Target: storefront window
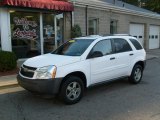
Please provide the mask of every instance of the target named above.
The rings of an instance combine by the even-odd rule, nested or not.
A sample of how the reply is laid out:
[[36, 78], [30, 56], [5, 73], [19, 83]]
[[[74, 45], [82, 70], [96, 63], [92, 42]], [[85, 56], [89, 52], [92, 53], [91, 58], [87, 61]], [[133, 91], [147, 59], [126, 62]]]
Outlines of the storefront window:
[[118, 21], [116, 20], [111, 20], [110, 23], [110, 34], [116, 34], [117, 32], [117, 25]]
[[[2, 50], [1, 41], [1, 29], [0, 32], [0, 50]], [[1, 26], [0, 25], [0, 27], [1, 27]]]
[[98, 34], [98, 19], [90, 19], [89, 22], [89, 35], [94, 35]]
[[44, 44], [43, 48], [44, 46], [44, 53], [47, 53], [53, 51], [54, 48], [55, 50], [55, 29], [54, 25], [55, 27], [54, 22], [54, 16], [55, 18], [54, 14], [43, 14], [43, 32]]
[[[56, 46], [58, 46], [62, 44], [63, 42], [63, 29], [64, 31], [63, 26], [63, 14], [56, 15], [52, 14], [46, 14], [48, 13], [44, 14], [43, 15], [43, 30], [44, 46], [44, 53], [48, 53], [54, 50], [55, 48], [56, 50]], [[57, 41], [56, 43], [55, 34], [55, 30], [57, 30]], [[54, 26], [55, 22], [54, 21], [55, 19], [56, 16], [56, 22], [57, 24], [55, 29], [55, 24]]]
[[0, 50], [2, 50], [1, 45], [1, 38], [0, 41]]
[[64, 23], [63, 14], [58, 14], [60, 15], [56, 15], [57, 21], [57, 43], [59, 47], [62, 43], [63, 45], [64, 40], [63, 42], [64, 38], [63, 40], [64, 30]]
[[25, 12], [15, 11], [10, 13], [11, 31], [12, 36], [11, 41], [12, 39], [12, 51], [16, 54], [18, 58], [26, 58], [36, 56], [41, 54], [40, 30], [40, 25], [39, 21], [40, 21], [39, 13]]
[[1, 43], [1, 33], [0, 36], [0, 50], [2, 50]]

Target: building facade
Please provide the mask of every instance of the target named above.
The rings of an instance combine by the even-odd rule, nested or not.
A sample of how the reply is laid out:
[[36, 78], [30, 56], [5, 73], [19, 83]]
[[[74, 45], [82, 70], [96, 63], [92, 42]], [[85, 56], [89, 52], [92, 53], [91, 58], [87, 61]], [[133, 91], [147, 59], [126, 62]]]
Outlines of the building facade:
[[0, 34], [1, 38], [0, 45], [0, 49], [6, 51], [13, 51], [16, 55], [18, 59], [28, 58], [31, 57], [42, 54], [48, 53], [52, 51], [60, 45], [70, 38], [71, 24], [71, 12], [73, 11], [73, 7], [72, 3], [68, 2], [65, 0], [46, 0], [45, 2], [36, 0], [30, 0], [32, 1], [27, 0], [24, 4], [23, 0], [5, 0], [1, 3], [0, 10]]
[[76, 0], [72, 1], [72, 3], [66, 0], [48, 0], [44, 1], [36, 0], [3, 0], [0, 3], [0, 49], [6, 51], [12, 51], [16, 54], [19, 59], [27, 58], [38, 55], [48, 53], [52, 51], [60, 45], [71, 38], [71, 28], [74, 24], [78, 24], [81, 28], [83, 36], [90, 35], [97, 35], [120, 34], [129, 34], [135, 36], [141, 42], [145, 49], [153, 49], [160, 48], [160, 15], [147, 10], [130, 5], [117, 0]]
[[115, 34], [129, 34], [138, 38], [139, 41], [141, 42], [145, 49], [153, 49], [160, 48], [160, 15], [144, 9], [124, 3], [120, 1], [114, 0], [89, 0], [85, 1], [81, 0], [76, 0], [75, 4], [74, 17], [75, 24], [76, 24], [80, 25], [82, 30], [83, 36], [88, 35], [92, 35], [96, 34], [100, 35]]

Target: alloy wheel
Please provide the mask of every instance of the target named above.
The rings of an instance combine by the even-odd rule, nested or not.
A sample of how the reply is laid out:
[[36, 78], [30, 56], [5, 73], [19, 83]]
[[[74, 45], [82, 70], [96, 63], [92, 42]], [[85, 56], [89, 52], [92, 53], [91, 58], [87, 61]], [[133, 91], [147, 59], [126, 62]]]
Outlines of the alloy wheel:
[[141, 69], [139, 68], [138, 67], [135, 71], [134, 76], [135, 81], [137, 81], [137, 82], [141, 79], [142, 73]]
[[66, 95], [69, 100], [73, 100], [77, 99], [80, 95], [81, 93], [81, 87], [79, 83], [77, 82], [71, 82], [67, 87], [66, 91]]

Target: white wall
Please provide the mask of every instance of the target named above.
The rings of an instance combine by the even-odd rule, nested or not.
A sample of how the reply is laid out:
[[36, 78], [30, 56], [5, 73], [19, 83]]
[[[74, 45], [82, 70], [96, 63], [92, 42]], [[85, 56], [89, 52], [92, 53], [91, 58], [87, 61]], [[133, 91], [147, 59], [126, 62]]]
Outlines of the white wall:
[[12, 51], [11, 42], [11, 38], [10, 23], [10, 17], [8, 9], [4, 8], [1, 8], [0, 11], [0, 24], [1, 26], [0, 27], [1, 31], [0, 29], [1, 34], [0, 32], [1, 36], [1, 40], [2, 50], [7, 51]]

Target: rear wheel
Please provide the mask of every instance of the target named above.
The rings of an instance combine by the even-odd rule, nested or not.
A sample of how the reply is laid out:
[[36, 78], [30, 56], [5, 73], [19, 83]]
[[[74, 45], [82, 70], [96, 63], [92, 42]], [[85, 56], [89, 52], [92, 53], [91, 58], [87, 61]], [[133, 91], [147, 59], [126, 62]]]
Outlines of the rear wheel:
[[83, 95], [84, 89], [84, 85], [82, 81], [79, 77], [73, 76], [71, 76], [67, 78], [62, 84], [59, 96], [60, 96], [60, 98], [64, 103], [69, 104], [74, 104], [78, 102], [79, 102]]
[[131, 75], [129, 78], [129, 82], [135, 84], [136, 84], [140, 83], [143, 75], [143, 69], [141, 65], [137, 64], [133, 67], [133, 69]]

